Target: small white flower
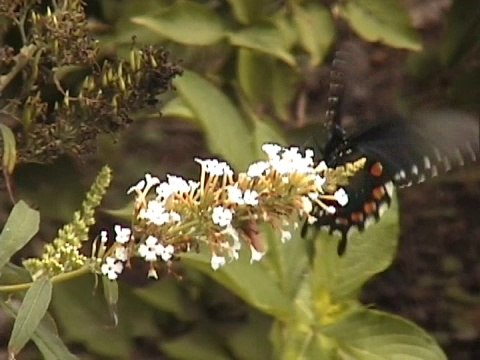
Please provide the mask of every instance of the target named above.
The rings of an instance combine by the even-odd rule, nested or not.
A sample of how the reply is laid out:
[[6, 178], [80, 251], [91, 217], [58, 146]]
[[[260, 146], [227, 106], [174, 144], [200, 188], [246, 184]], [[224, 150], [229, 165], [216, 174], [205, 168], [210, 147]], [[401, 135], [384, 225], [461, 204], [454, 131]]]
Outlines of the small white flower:
[[317, 217], [309, 215], [307, 218], [307, 222], [310, 226], [311, 225], [318, 221]]
[[335, 214], [336, 212], [336, 208], [333, 206], [328, 206], [326, 210], [329, 214]]
[[174, 253], [174, 249], [173, 245], [170, 244], [166, 246], [164, 246], [160, 244], [157, 248], [157, 255], [159, 255], [162, 259], [163, 261], [167, 261], [171, 259], [172, 258]]
[[216, 256], [218, 255], [213, 254], [211, 260], [211, 265], [212, 269], [216, 271], [217, 270], [226, 263], [225, 257], [221, 256]]
[[286, 230], [281, 230], [281, 242], [284, 243], [287, 241], [291, 240], [292, 236], [291, 232]]
[[254, 190], [247, 189], [244, 194], [243, 196], [243, 200], [245, 204], [249, 205], [254, 206], [258, 205], [259, 202], [258, 198], [259, 194]]
[[156, 261], [157, 259], [157, 253], [161, 253], [163, 250], [163, 245], [159, 244], [158, 245], [158, 240], [157, 238], [153, 236], [149, 236], [145, 241], [145, 243], [141, 244], [138, 249], [138, 254], [142, 257], [147, 261]]
[[229, 224], [222, 232], [222, 234], [229, 235], [233, 241], [233, 245], [226, 242], [224, 247], [225, 247], [227, 251], [230, 258], [234, 260], [238, 260], [239, 256], [239, 252], [241, 248], [241, 244], [237, 230], [236, 230]]
[[274, 159], [274, 158], [278, 157], [278, 153], [282, 150], [282, 147], [280, 145], [276, 144], [268, 144], [268, 143], [262, 145], [262, 150], [267, 154], [270, 159]]
[[114, 226], [115, 236], [115, 241], [122, 244], [126, 243], [130, 240], [131, 234], [131, 229], [129, 228], [124, 227], [124, 228], [117, 224], [117, 225]]
[[300, 153], [299, 152], [299, 148], [297, 147], [291, 147], [289, 148], [285, 148], [282, 154], [282, 159], [285, 160], [292, 162], [294, 162], [300, 160], [302, 157]]
[[108, 240], [108, 234], [106, 230], [102, 230], [100, 233], [100, 240], [102, 244], [105, 244]]
[[305, 157], [311, 159], [313, 159], [314, 155], [314, 151], [311, 149], [306, 149], [305, 152]]
[[117, 260], [122, 261], [127, 261], [128, 257], [128, 252], [126, 247], [122, 246], [119, 246], [115, 248], [114, 256]]
[[159, 184], [160, 180], [156, 177], [151, 176], [148, 172], [145, 175], [145, 180], [140, 180], [137, 184], [133, 186], [128, 189], [127, 194], [131, 193], [132, 192], [142, 192], [145, 194], [154, 186]]
[[233, 171], [229, 165], [225, 162], [221, 163], [221, 164], [223, 167], [223, 175], [227, 176], [231, 176], [233, 175]]
[[280, 159], [272, 159], [270, 162], [271, 167], [276, 171], [282, 175], [291, 172], [291, 169], [290, 164], [287, 163], [287, 162]]
[[342, 206], [345, 206], [348, 202], [348, 196], [346, 192], [342, 187], [335, 192], [334, 197], [338, 204]]
[[302, 209], [305, 213], [310, 214], [313, 208], [313, 206], [312, 201], [307, 197], [306, 196], [302, 196], [301, 199], [302, 205]]
[[101, 273], [105, 276], [110, 280], [115, 280], [117, 279], [119, 274], [123, 271], [123, 264], [116, 259], [112, 257], [106, 257], [104, 263], [101, 267]]
[[169, 222], [180, 222], [181, 220], [181, 215], [174, 211], [170, 211], [169, 214]]
[[195, 158], [195, 161], [201, 165], [206, 173], [208, 173], [214, 176], [219, 176], [233, 174], [233, 172], [228, 164], [224, 162], [220, 162], [216, 159], [203, 159]]
[[260, 261], [265, 254], [264, 252], [260, 252], [257, 250], [251, 245], [250, 246], [251, 254], [251, 258], [250, 263], [252, 263], [255, 261]]
[[238, 188], [238, 184], [234, 184], [236, 185], [230, 185], [226, 187], [228, 196], [228, 200], [239, 205], [244, 203], [243, 197], [242, 190]]
[[316, 189], [320, 192], [323, 192], [323, 185], [325, 184], [326, 180], [326, 178], [319, 175], [316, 175], [315, 178], [315, 185]]
[[165, 182], [161, 182], [156, 188], [156, 192], [159, 200], [163, 201], [170, 197], [171, 193], [172, 195], [174, 191], [169, 183]]
[[318, 172], [322, 172], [327, 170], [328, 168], [325, 161], [322, 161], [316, 166], [315, 171]]
[[233, 218], [233, 212], [229, 209], [225, 208], [221, 206], [216, 206], [213, 210], [212, 215], [212, 219], [213, 223], [218, 225], [221, 227], [225, 227], [230, 224]]
[[163, 225], [168, 222], [169, 222], [170, 218], [169, 214], [162, 203], [156, 200], [152, 200], [147, 203], [147, 208], [141, 210], [138, 216], [147, 220], [159, 226]]
[[181, 177], [172, 175], [167, 175], [168, 183], [170, 186], [173, 192], [182, 193], [188, 193], [190, 190], [190, 186], [186, 180]]
[[197, 181], [188, 180], [188, 184], [192, 192], [193, 191], [194, 191], [200, 187], [200, 183]]
[[249, 166], [247, 172], [247, 176], [252, 177], [250, 178], [258, 177], [262, 176], [265, 172], [270, 166], [269, 162], [263, 161], [259, 161], [254, 163]]
[[137, 193], [141, 192], [144, 188], [146, 183], [145, 180], [141, 179], [137, 184], [132, 186], [127, 190], [127, 194], [129, 194], [133, 192], [137, 192]]

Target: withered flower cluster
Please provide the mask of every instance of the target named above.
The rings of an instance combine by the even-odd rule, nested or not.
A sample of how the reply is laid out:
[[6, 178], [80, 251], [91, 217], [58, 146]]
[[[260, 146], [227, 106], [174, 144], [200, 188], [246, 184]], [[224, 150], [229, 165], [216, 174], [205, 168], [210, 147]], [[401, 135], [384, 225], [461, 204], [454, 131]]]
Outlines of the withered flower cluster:
[[[0, 14], [9, 24], [3, 31], [4, 44], [0, 49], [0, 123], [11, 129], [16, 142], [17, 162], [49, 162], [65, 152], [79, 155], [90, 154], [95, 150], [95, 138], [102, 133], [115, 133], [125, 128], [132, 120], [131, 116], [137, 111], [155, 103], [157, 96], [170, 88], [172, 79], [181, 73], [181, 68], [169, 61], [168, 53], [158, 47], [152, 46], [138, 48], [133, 40], [129, 60], [100, 58], [98, 43], [89, 35], [83, 6], [80, 0], [61, 0], [52, 2], [52, 7], [42, 6], [41, 2], [33, 0], [0, 0]], [[11, 33], [17, 33], [21, 44], [10, 44], [6, 41]]]

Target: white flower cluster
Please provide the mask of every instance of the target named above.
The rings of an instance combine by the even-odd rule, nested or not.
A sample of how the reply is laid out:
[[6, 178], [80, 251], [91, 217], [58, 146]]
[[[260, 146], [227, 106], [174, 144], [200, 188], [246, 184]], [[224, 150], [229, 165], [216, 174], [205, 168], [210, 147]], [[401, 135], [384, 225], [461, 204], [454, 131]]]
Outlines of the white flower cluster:
[[[329, 213], [334, 214], [336, 208], [332, 205], [327, 205], [324, 201], [344, 206], [348, 203], [348, 196], [343, 188], [338, 188], [334, 194], [325, 194], [324, 189], [327, 166], [324, 162], [314, 165], [313, 150], [306, 150], [304, 155], [295, 147], [285, 148], [275, 144], [265, 144], [262, 148], [269, 160], [256, 162], [250, 165], [246, 173], [240, 173], [234, 180], [234, 173], [228, 164], [214, 159], [195, 159], [201, 166], [200, 182], [188, 181], [180, 177], [168, 175], [165, 182], [149, 174], [126, 192], [135, 194], [136, 221], [152, 229], [162, 229], [159, 233], [163, 233], [164, 229], [178, 229], [186, 223], [193, 225], [178, 232], [179, 236], [192, 236], [195, 241], [210, 240], [211, 258], [211, 266], [215, 271], [229, 261], [238, 260], [241, 244], [239, 230], [235, 228], [238, 224], [245, 224], [246, 219], [254, 221], [277, 221], [275, 227], [280, 233], [282, 242], [289, 241], [293, 235], [283, 227], [289, 224], [281, 214], [291, 214], [294, 209], [302, 216], [306, 216], [309, 223], [315, 222], [316, 218], [310, 214], [315, 206], [320, 206]], [[135, 253], [149, 263], [154, 274], [153, 262], [160, 260], [168, 262], [175, 254], [175, 251], [188, 251], [191, 243], [187, 242], [187, 250], [172, 243], [163, 243], [149, 231], [136, 249]], [[110, 279], [115, 280], [123, 269], [123, 264], [130, 256], [125, 245], [132, 237], [131, 230], [117, 225], [115, 229], [116, 250], [108, 253], [101, 268], [101, 272]], [[242, 236], [250, 246], [251, 262], [260, 260], [264, 254], [250, 237], [255, 231], [249, 233], [242, 229]], [[293, 204], [279, 204], [288, 210], [276, 212], [275, 203], [269, 197], [273, 193], [279, 199], [292, 193], [292, 189], [296, 197]], [[101, 240], [106, 243], [107, 233], [102, 231]], [[154, 187], [156, 196], [152, 198], [149, 193]], [[196, 229], [204, 229], [204, 233], [196, 233]], [[206, 223], [205, 215], [211, 219]]]

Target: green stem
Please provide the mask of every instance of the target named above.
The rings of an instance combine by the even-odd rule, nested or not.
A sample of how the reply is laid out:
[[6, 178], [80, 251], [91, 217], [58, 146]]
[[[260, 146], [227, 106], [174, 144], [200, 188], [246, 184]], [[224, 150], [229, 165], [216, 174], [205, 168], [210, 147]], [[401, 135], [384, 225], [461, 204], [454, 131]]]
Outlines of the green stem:
[[[73, 271], [61, 274], [54, 276], [50, 279], [52, 283], [60, 283], [68, 280], [73, 279], [88, 273], [92, 272], [90, 264]], [[7, 293], [18, 292], [23, 291], [28, 289], [32, 286], [33, 282], [28, 282], [30, 283], [25, 283], [13, 285], [8, 285], [0, 286], [0, 293]]]

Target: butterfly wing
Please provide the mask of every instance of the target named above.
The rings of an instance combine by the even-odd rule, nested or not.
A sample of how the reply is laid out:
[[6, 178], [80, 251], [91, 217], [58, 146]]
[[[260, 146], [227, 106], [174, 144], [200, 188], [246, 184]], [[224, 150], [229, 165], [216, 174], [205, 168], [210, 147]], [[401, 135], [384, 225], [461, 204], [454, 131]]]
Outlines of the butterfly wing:
[[407, 186], [424, 181], [440, 174], [476, 161], [480, 157], [479, 142], [479, 125], [478, 120], [462, 113], [449, 111], [441, 113], [432, 119], [427, 116], [411, 124], [401, 119], [397, 119], [383, 122], [357, 135], [347, 139], [343, 150], [330, 154], [326, 161], [330, 167], [340, 166], [364, 157], [366, 161], [365, 167], [359, 171], [351, 178], [345, 189], [349, 197], [349, 203], [344, 207], [337, 206], [335, 214], [330, 214], [320, 209], [317, 213], [317, 228], [327, 228], [330, 233], [337, 233], [342, 237], [337, 251], [340, 255], [345, 251], [347, 240], [353, 231], [362, 231], [371, 224], [377, 222], [390, 205], [394, 186]]

